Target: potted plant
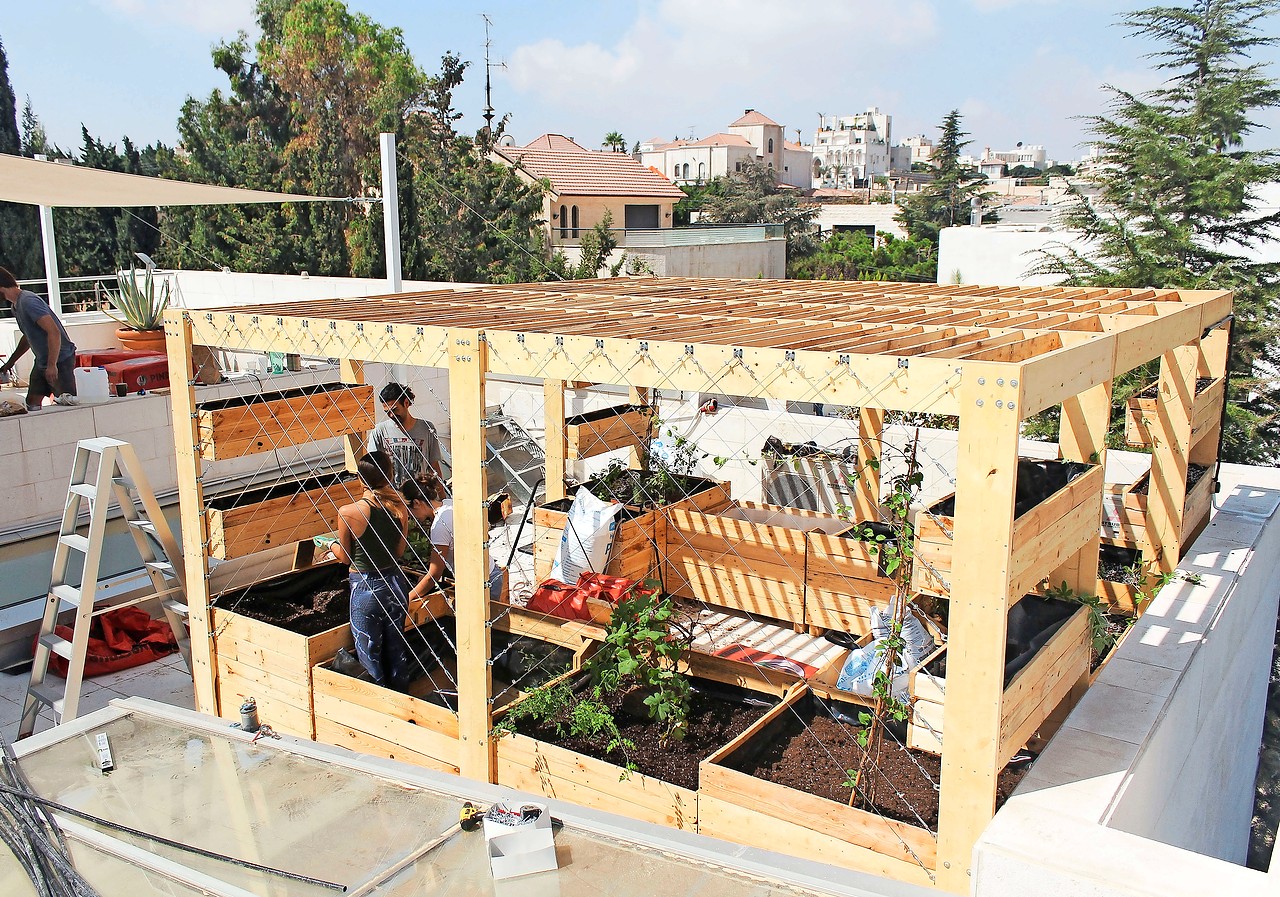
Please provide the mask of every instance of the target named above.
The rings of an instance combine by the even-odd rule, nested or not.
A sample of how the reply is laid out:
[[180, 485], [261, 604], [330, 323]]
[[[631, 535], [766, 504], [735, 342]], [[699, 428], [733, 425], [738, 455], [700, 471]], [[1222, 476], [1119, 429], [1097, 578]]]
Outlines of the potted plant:
[[109, 295], [109, 302], [119, 314], [103, 309], [107, 314], [123, 326], [117, 329], [116, 335], [123, 349], [165, 352], [165, 335], [163, 329], [163, 314], [170, 302], [170, 284], [166, 279], [157, 292], [153, 270], [148, 266], [140, 284], [136, 268], [131, 266], [128, 278], [120, 278], [118, 291]]

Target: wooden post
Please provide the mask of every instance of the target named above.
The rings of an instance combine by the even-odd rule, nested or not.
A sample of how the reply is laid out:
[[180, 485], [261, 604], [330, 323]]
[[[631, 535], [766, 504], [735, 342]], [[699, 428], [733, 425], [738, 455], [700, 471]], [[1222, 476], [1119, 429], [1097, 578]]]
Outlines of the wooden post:
[[495, 781], [497, 767], [489, 735], [492, 724], [488, 574], [489, 566], [486, 496], [484, 397], [487, 346], [479, 330], [450, 330], [448, 367], [452, 431], [455, 588], [458, 667], [460, 756], [459, 769], [463, 776], [487, 782]]
[[[1198, 376], [1208, 378], [1223, 378], [1227, 372], [1231, 324], [1229, 323], [1210, 331], [1199, 343], [1200, 351]], [[1189, 462], [1204, 466], [1216, 464], [1221, 433], [1221, 414], [1219, 413], [1207, 431], [1197, 435], [1197, 441], [1190, 451]], [[1228, 401], [1229, 397], [1224, 392], [1223, 401]]]
[[[195, 390], [190, 378], [172, 381], [170, 391], [177, 477], [180, 506], [180, 523], [183, 559], [171, 559], [176, 566], [181, 562], [184, 572], [184, 587], [188, 608], [188, 628], [191, 644], [191, 658], [196, 710], [218, 716], [215, 649], [209, 619], [209, 591], [203, 492], [200, 480], [202, 464], [197, 448], [197, 423], [195, 417]], [[169, 310], [165, 317], [166, 346], [171, 371], [191, 371], [192, 335], [189, 314], [186, 310]]]
[[[346, 461], [346, 469], [350, 472], [356, 472], [356, 462], [366, 452], [366, 434], [362, 432], [348, 434], [344, 437]], [[350, 359], [344, 358], [340, 360], [340, 374], [341, 382], [348, 385], [363, 385], [365, 381], [364, 362]]]
[[545, 493], [547, 502], [560, 500], [566, 496], [565, 481], [567, 462], [567, 453], [565, 427], [565, 382], [561, 380], [544, 380], [544, 413], [546, 478]]
[[[648, 417], [649, 423], [647, 431], [643, 436], [643, 444], [638, 442], [632, 446], [629, 452], [629, 468], [634, 469], [642, 469], [652, 433], [653, 415]], [[634, 405], [652, 407], [653, 397], [653, 390], [648, 388], [632, 386], [629, 390], [629, 401]]]
[[1195, 342], [1166, 351], [1162, 354], [1155, 419], [1151, 425], [1153, 441], [1152, 460], [1147, 500], [1147, 517], [1146, 530], [1151, 550], [1146, 559], [1166, 573], [1175, 569], [1180, 558], [1192, 422], [1191, 414], [1201, 353]]
[[885, 410], [871, 407], [860, 407], [859, 415], [858, 454], [857, 458], [858, 470], [854, 491], [856, 517], [858, 521], [876, 521], [880, 519], [879, 509], [880, 493], [880, 472], [877, 465], [870, 464], [871, 460], [879, 461], [882, 455], [882, 444]]
[[[1064, 460], [1106, 465], [1106, 439], [1111, 412], [1112, 381], [1108, 380], [1064, 401], [1062, 407], [1059, 442], [1061, 455]], [[1078, 593], [1094, 595], [1097, 590], [1097, 576], [1100, 545], [1100, 526], [1089, 542], [1049, 577], [1051, 586], [1065, 582]], [[1101, 506], [1099, 501], [1099, 518], [1101, 515]]]
[[1007, 370], [971, 363], [965, 366], [961, 395], [953, 556], [962, 560], [952, 568], [945, 732], [942, 755], [937, 877], [939, 886], [951, 892], [969, 894], [972, 847], [994, 814], [999, 757], [1014, 501], [1018, 454], [1019, 414], [1006, 403], [1018, 393], [995, 384]]

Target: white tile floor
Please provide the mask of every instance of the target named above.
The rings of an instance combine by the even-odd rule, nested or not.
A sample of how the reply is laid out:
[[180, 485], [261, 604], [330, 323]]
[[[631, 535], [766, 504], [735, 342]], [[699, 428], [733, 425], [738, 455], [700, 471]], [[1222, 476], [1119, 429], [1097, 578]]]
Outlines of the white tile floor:
[[[78, 711], [83, 714], [105, 707], [111, 700], [119, 697], [138, 696], [194, 710], [193, 683], [180, 655], [175, 653], [158, 660], [120, 672], [85, 680]], [[29, 673], [14, 675], [0, 673], [0, 734], [11, 743], [16, 736], [29, 679]], [[42, 709], [35, 731], [44, 731], [52, 726], [52, 717], [47, 707]]]

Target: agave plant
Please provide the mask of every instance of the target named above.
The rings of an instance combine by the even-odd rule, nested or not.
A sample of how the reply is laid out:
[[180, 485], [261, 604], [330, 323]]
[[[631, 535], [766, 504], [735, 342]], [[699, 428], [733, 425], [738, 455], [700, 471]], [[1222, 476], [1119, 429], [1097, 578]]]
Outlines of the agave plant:
[[153, 271], [148, 266], [140, 285], [136, 268], [131, 266], [128, 279], [120, 277], [118, 293], [108, 293], [110, 303], [120, 315], [104, 309], [105, 313], [129, 329], [141, 331], [163, 329], [163, 313], [170, 303], [170, 283], [165, 279], [158, 294]]

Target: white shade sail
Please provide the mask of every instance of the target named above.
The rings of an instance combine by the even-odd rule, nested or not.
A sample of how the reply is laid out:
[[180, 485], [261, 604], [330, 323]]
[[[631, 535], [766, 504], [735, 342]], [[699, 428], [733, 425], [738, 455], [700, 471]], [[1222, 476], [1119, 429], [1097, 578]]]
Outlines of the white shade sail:
[[0, 154], [0, 201], [52, 207], [142, 207], [330, 201], [343, 201], [341, 197], [311, 196], [210, 185], [122, 173], [4, 154]]

